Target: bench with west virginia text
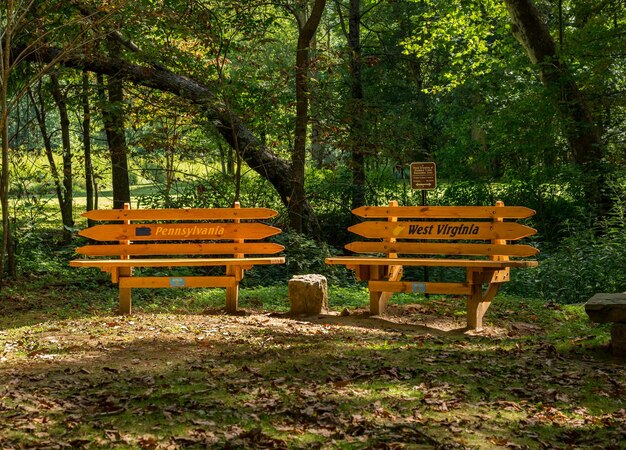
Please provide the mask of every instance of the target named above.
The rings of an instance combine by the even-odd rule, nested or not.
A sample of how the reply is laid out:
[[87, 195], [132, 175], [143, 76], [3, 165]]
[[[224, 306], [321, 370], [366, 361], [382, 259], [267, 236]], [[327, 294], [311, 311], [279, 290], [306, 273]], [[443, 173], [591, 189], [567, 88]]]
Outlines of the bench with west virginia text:
[[[538, 263], [533, 260], [509, 259], [536, 255], [539, 251], [532, 246], [506, 243], [535, 234], [537, 230], [507, 219], [524, 219], [536, 213], [526, 207], [506, 206], [500, 201], [493, 206], [400, 206], [394, 200], [388, 207], [366, 206], [353, 210], [354, 214], [367, 220], [352, 226], [348, 230], [360, 236], [374, 240], [353, 242], [345, 246], [348, 250], [370, 256], [346, 256], [327, 258], [326, 264], [345, 265], [354, 272], [358, 280], [367, 281], [370, 295], [370, 313], [376, 315], [383, 314], [390, 296], [396, 292], [434, 294], [467, 295], [467, 329], [482, 329], [483, 317], [502, 284], [510, 280], [510, 268], [515, 267], [535, 267]], [[402, 281], [403, 271], [406, 266], [440, 267], [465, 267], [466, 275], [464, 282], [424, 282]]]
[[[238, 202], [232, 208], [176, 209], [131, 209], [127, 203], [122, 210], [92, 210], [82, 215], [89, 219], [108, 222], [79, 231], [81, 236], [106, 243], [80, 247], [75, 251], [90, 258], [70, 261], [71, 267], [95, 267], [110, 273], [113, 283], [119, 283], [119, 309], [122, 314], [131, 314], [131, 288], [165, 288], [202, 287], [211, 288], [220, 287], [226, 289], [226, 311], [232, 313], [237, 311], [239, 284], [246, 271], [256, 265], [285, 264], [285, 257], [260, 255], [274, 255], [285, 249], [282, 245], [259, 240], [281, 233], [280, 229], [255, 221], [274, 217], [278, 212], [265, 208], [241, 208]], [[216, 267], [225, 266], [225, 274], [217, 276], [133, 276], [134, 268]]]

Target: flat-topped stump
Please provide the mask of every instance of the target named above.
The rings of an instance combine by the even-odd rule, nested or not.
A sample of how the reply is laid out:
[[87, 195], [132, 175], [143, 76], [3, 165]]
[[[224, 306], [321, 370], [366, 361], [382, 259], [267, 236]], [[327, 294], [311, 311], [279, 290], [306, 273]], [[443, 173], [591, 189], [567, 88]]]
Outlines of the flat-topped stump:
[[598, 293], [588, 300], [585, 305], [585, 309], [591, 321], [599, 323], [626, 323], [626, 293]]
[[323, 275], [315, 274], [308, 274], [306, 275], [295, 275], [288, 281], [288, 293], [291, 305], [290, 314], [295, 315], [314, 315], [328, 312], [328, 296], [327, 279]]
[[614, 356], [626, 356], [626, 293], [599, 293], [590, 298], [585, 305], [585, 310], [591, 321], [599, 323], [612, 323], [611, 338], [611, 350]]

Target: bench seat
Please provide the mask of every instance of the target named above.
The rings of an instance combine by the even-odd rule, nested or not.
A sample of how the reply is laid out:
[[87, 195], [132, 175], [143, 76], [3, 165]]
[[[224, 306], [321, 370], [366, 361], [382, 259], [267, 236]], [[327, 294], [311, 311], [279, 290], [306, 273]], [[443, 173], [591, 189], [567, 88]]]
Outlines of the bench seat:
[[182, 258], [128, 259], [76, 260], [70, 261], [70, 266], [75, 267], [98, 267], [104, 269], [108, 269], [116, 267], [125, 268], [154, 267], [213, 266], [245, 266], [262, 265], [285, 264], [285, 257], [266, 257], [264, 258]]
[[490, 269], [503, 269], [509, 267], [535, 267], [538, 265], [537, 261], [521, 261], [515, 260], [501, 261], [462, 259], [408, 258], [362, 257], [351, 257], [334, 257], [326, 258], [326, 263], [332, 265], [377, 265], [381, 266], [398, 265], [404, 266], [457, 267], [470, 267]]

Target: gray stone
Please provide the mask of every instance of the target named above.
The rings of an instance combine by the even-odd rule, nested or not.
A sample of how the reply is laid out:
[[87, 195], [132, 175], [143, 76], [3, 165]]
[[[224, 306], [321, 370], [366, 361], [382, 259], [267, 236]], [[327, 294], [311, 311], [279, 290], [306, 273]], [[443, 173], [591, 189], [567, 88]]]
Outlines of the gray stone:
[[626, 357], [626, 324], [620, 323], [614, 323], [611, 330], [611, 351], [613, 355]]
[[295, 275], [288, 283], [288, 291], [291, 307], [290, 314], [299, 315], [314, 315], [328, 312], [328, 295], [327, 280], [324, 276], [317, 274], [308, 274], [306, 275]]
[[599, 293], [590, 298], [585, 305], [585, 309], [591, 321], [601, 323], [626, 323], [626, 293], [618, 293], [614, 294], [604, 293]]

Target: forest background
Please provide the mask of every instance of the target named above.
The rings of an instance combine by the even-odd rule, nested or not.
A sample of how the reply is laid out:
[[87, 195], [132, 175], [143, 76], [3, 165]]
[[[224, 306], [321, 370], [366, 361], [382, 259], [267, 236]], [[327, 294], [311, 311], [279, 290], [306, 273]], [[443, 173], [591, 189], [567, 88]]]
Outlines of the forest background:
[[66, 266], [77, 244], [76, 231], [87, 224], [77, 217], [86, 210], [132, 203], [132, 207], [226, 207], [239, 200], [245, 207], [264, 206], [280, 210], [276, 224], [287, 231], [276, 239], [286, 244], [287, 266], [255, 270], [247, 280], [248, 285], [284, 283], [292, 273], [325, 272], [337, 284], [354, 283], [347, 273], [323, 266], [324, 255], [337, 254], [347, 241], [352, 207], [398, 200], [403, 205], [422, 204], [421, 192], [409, 188], [408, 167], [413, 161], [435, 161], [440, 184], [427, 197], [431, 205], [491, 205], [497, 200], [537, 210], [529, 224], [539, 230], [532, 243], [541, 249], [539, 269], [517, 271], [509, 292], [566, 303], [580, 303], [596, 292], [626, 291], [625, 177], [626, 135], [626, 4], [618, 0], [486, 0], [417, 0], [155, 1], [6, 0], [0, 7], [0, 92], [2, 143], [1, 199], [3, 236], [0, 275], [5, 286], [19, 280], [71, 280], [78, 276]]

